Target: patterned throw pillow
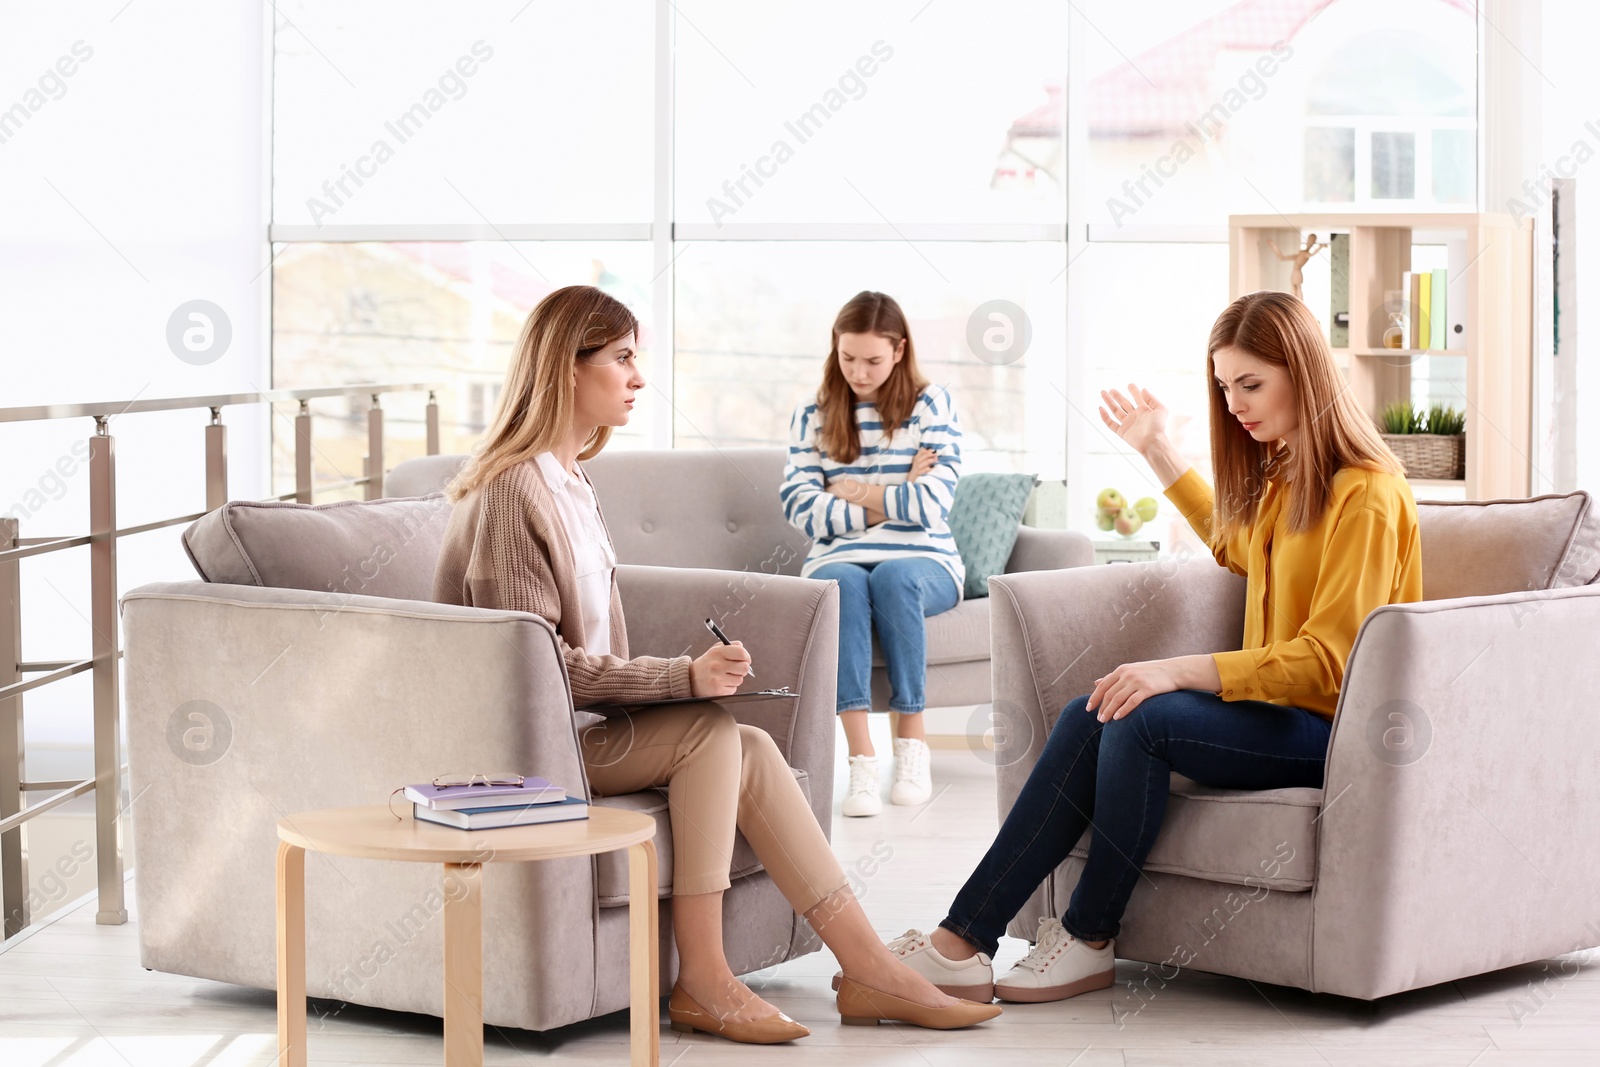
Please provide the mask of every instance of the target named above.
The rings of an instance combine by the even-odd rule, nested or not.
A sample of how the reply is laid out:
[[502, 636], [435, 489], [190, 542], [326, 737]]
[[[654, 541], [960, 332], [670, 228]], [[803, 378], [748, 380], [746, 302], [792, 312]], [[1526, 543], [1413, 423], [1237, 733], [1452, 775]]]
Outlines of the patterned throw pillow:
[[1038, 477], [1029, 474], [972, 473], [960, 477], [948, 519], [949, 526], [966, 569], [964, 599], [988, 597], [987, 578], [1003, 572], [1017, 538], [1020, 521]]

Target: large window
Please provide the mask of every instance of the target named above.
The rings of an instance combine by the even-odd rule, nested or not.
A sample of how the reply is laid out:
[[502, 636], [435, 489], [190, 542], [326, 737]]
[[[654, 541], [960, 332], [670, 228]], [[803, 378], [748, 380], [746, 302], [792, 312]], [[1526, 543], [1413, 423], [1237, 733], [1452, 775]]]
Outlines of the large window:
[[[517, 336], [529, 309], [548, 292], [568, 284], [593, 284], [626, 302], [641, 318], [641, 362], [648, 379], [659, 343], [649, 317], [649, 247], [639, 242], [432, 242], [289, 243], [276, 248], [273, 300], [275, 385], [303, 387], [360, 382], [440, 382], [441, 450], [447, 453], [467, 452], [488, 426]], [[319, 481], [360, 479], [366, 447], [367, 398], [356, 397], [342, 413], [319, 411], [314, 430]], [[398, 392], [384, 397], [388, 466], [425, 451], [423, 394]], [[646, 390], [632, 423], [614, 436], [615, 447], [641, 447], [654, 421], [668, 416], [658, 391]], [[282, 416], [274, 429], [274, 473], [277, 484], [294, 484], [293, 425]]]
[[587, 0], [582, 4], [489, 3], [465, 5], [369, 0], [292, 0], [275, 4], [273, 104], [273, 222], [279, 227], [471, 225], [487, 231], [528, 223], [647, 223], [651, 220], [654, 6], [649, 0]]
[[[1073, 399], [1067, 415], [1085, 425], [1087, 441], [1071, 482], [1069, 526], [1089, 529], [1096, 495], [1104, 488], [1116, 488], [1132, 501], [1148, 495], [1161, 501], [1161, 486], [1142, 459], [1128, 450], [1097, 416], [1100, 388], [1126, 390], [1134, 381], [1153, 392], [1169, 409], [1168, 434], [1184, 457], [1203, 471], [1209, 471], [1209, 423], [1205, 377], [1205, 344], [1212, 322], [1227, 300], [1227, 246], [1209, 243], [1165, 244], [1092, 242], [1079, 262], [1087, 274], [1088, 302], [1093, 309], [1120, 309], [1122, 314], [1097, 313], [1087, 317], [1085, 396]], [[1188, 535], [1185, 522], [1175, 509], [1163, 501], [1157, 519], [1144, 534], [1169, 545]]]
[[[680, 447], [783, 443], [795, 403], [816, 393], [829, 347], [832, 321], [846, 298], [867, 287], [894, 294], [909, 318], [920, 369], [928, 379], [951, 387], [965, 436], [964, 453], [968, 469], [1045, 471], [1060, 477], [1062, 396], [1058, 390], [1064, 358], [1064, 248], [1060, 243], [896, 242], [738, 242], [695, 242], [683, 247], [678, 270], [676, 347], [676, 441]], [[1008, 349], [980, 360], [969, 342], [975, 314], [982, 330], [994, 328], [983, 306], [998, 293], [1022, 310], [1031, 336], [1026, 349], [1013, 360]], [[1022, 324], [1001, 321], [998, 329], [1020, 332]]]
[[681, 223], [925, 224], [930, 223], [1061, 223], [1065, 217], [1061, 98], [1066, 72], [1066, 5], [1030, 0], [929, 5], [925, 0], [867, 5], [837, 0], [799, 4], [739, 4], [692, 0], [677, 3], [675, 218]]
[[[1144, 496], [1156, 488], [1095, 415], [1099, 388], [1138, 379], [1164, 395], [1184, 454], [1206, 465], [1204, 336], [1227, 297], [1225, 226], [1229, 212], [1458, 209], [1476, 199], [1475, 13], [1465, 0], [1106, 0], [759, 4], [714, 0], [612, 0], [560, 8], [514, 0], [461, 7], [368, 0], [294, 1], [276, 8], [273, 144], [275, 381], [298, 384], [380, 378], [441, 380], [445, 449], [466, 450], [492, 414], [517, 329], [536, 300], [558, 284], [597, 283], [631, 304], [645, 325], [647, 395], [615, 447], [730, 447], [781, 443], [794, 405], [816, 390], [835, 312], [859, 289], [888, 291], [907, 309], [924, 374], [955, 391], [973, 467], [1068, 478], [1068, 524], [1087, 529], [1094, 495], [1107, 484]], [[976, 344], [997, 306], [1024, 317], [1030, 345], [1000, 358]], [[355, 404], [340, 428], [319, 429], [328, 464], [359, 465], [363, 411]], [[395, 398], [389, 418], [421, 442], [419, 401]], [[1307, 302], [1327, 306], [1327, 256], [1306, 267]], [[279, 469], [293, 438], [279, 425]]]
[[[1077, 6], [1074, 91], [1087, 103], [1068, 118], [1086, 148], [1083, 165], [1069, 172], [1077, 221], [1088, 225], [1088, 243], [1073, 265], [1080, 293], [1070, 306], [1084, 309], [1069, 356], [1083, 395], [1067, 413], [1080, 430], [1069, 458], [1069, 524], [1086, 527], [1098, 489], [1109, 486], [1137, 495], [1160, 496], [1142, 461], [1108, 433], [1095, 411], [1099, 388], [1139, 379], [1172, 409], [1171, 430], [1183, 454], [1203, 471], [1210, 467], [1204, 364], [1206, 334], [1228, 299], [1226, 227], [1228, 215], [1314, 211], [1460, 211], [1476, 200], [1476, 11], [1466, 0], [1152, 0], [1136, 5], [1090, 0]], [[1332, 258], [1325, 252], [1304, 267], [1306, 303], [1327, 328]], [[1168, 545], [1191, 536], [1173, 509], [1164, 506], [1151, 534]], [[1442, 370], [1417, 377], [1418, 399], [1440, 395], [1450, 387]]]
[[1083, 37], [1088, 123], [1087, 220], [1099, 233], [1120, 237], [1152, 225], [1224, 227], [1228, 213], [1290, 212], [1348, 206], [1364, 210], [1460, 210], [1475, 199], [1476, 29], [1474, 5], [1458, 0], [1203, 0], [1160, 0], [1134, 6], [1096, 0], [1083, 4], [1084, 18], [1096, 28]]

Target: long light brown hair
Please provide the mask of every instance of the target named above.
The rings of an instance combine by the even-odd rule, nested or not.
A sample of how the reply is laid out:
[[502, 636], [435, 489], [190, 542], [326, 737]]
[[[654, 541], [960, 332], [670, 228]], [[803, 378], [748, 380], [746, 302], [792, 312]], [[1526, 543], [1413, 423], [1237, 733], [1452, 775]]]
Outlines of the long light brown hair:
[[[1343, 467], [1360, 467], [1404, 476], [1404, 467], [1382, 440], [1372, 420], [1361, 410], [1335, 365], [1318, 323], [1305, 304], [1288, 293], [1263, 290], [1238, 298], [1217, 318], [1208, 340], [1207, 379], [1210, 401], [1211, 447], [1215, 492], [1213, 531], [1219, 541], [1232, 537], [1254, 521], [1267, 479], [1287, 479], [1289, 529], [1300, 533], [1316, 525], [1329, 505], [1333, 476]], [[1298, 423], [1297, 447], [1291, 450], [1253, 439], [1232, 414], [1216, 378], [1215, 353], [1230, 347], [1286, 369], [1294, 394]]]
[[[492, 423], [482, 445], [447, 488], [448, 499], [456, 501], [517, 464], [554, 449], [571, 430], [576, 404], [574, 367], [618, 339], [637, 334], [640, 323], [622, 302], [592, 286], [567, 286], [547, 294], [530, 313], [517, 341]], [[586, 460], [601, 451], [613, 431], [610, 426], [599, 426], [591, 433], [577, 459]]]
[[875, 402], [886, 436], [891, 436], [908, 421], [919, 395], [928, 384], [917, 367], [915, 351], [904, 312], [893, 298], [881, 292], [862, 291], [844, 305], [833, 324], [830, 349], [824, 368], [823, 382], [816, 397], [820, 422], [819, 443], [826, 456], [842, 464], [852, 464], [861, 454], [860, 430], [855, 411], [855, 397], [839, 365], [839, 337], [846, 333], [877, 335], [897, 344], [904, 342], [903, 355], [877, 393]]

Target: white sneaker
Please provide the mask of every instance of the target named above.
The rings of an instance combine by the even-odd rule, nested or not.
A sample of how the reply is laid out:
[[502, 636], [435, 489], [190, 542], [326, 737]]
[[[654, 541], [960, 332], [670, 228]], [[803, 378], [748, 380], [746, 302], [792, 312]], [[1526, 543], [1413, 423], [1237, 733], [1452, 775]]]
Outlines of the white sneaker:
[[1041, 918], [1036, 943], [1027, 957], [1017, 963], [1009, 973], [995, 985], [995, 994], [1003, 1001], [1033, 1003], [1062, 1000], [1090, 991], [1110, 987], [1115, 981], [1114, 942], [1109, 941], [1103, 948], [1093, 949], [1067, 932], [1057, 917]]
[[925, 742], [917, 739], [900, 738], [894, 740], [894, 781], [891, 791], [891, 802], [897, 805], [920, 805], [928, 802], [932, 795], [931, 773], [929, 767], [929, 748]]
[[881, 812], [880, 784], [878, 762], [874, 756], [849, 756], [849, 782], [841, 810], [843, 815], [851, 817], [875, 816]]
[[[913, 929], [886, 944], [888, 948], [904, 963], [948, 995], [981, 1003], [990, 1003], [995, 997], [991, 956], [981, 952], [966, 960], [950, 961], [931, 946], [931, 939], [920, 931]], [[837, 992], [843, 971], [835, 973], [833, 987]]]

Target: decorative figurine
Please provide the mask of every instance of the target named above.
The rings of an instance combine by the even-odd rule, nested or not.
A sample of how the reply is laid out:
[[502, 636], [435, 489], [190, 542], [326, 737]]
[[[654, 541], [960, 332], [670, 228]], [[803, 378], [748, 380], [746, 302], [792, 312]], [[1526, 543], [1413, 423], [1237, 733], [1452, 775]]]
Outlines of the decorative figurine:
[[1303, 268], [1310, 258], [1328, 245], [1317, 243], [1316, 234], [1310, 234], [1306, 239], [1305, 247], [1296, 251], [1293, 255], [1285, 255], [1269, 237], [1266, 242], [1272, 249], [1280, 261], [1289, 261], [1293, 263], [1290, 276], [1292, 294], [1298, 299], [1303, 300]]

